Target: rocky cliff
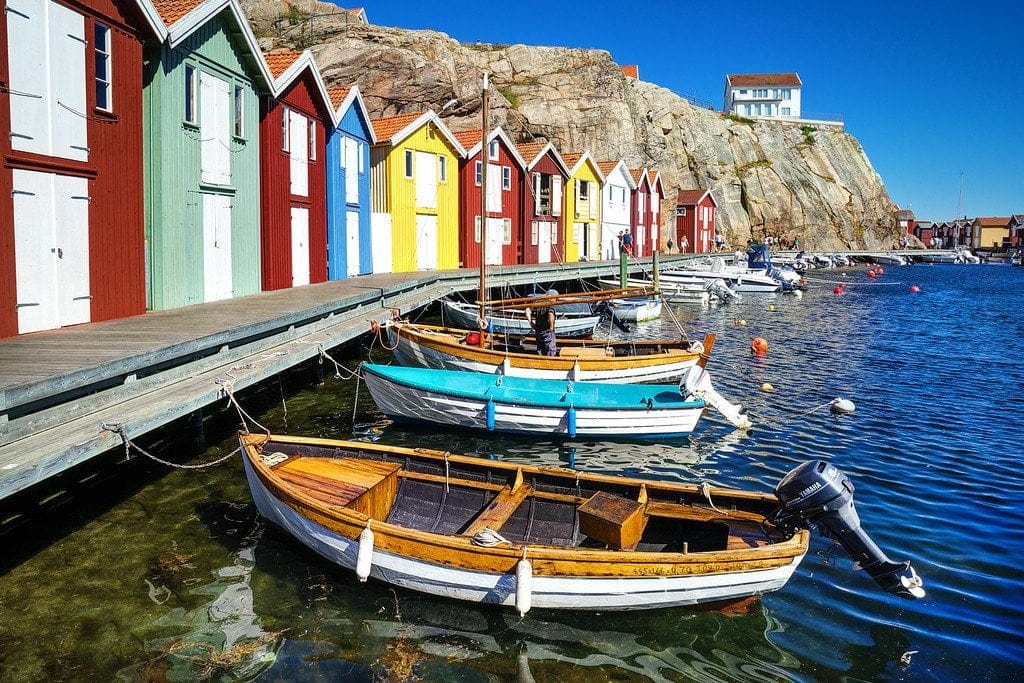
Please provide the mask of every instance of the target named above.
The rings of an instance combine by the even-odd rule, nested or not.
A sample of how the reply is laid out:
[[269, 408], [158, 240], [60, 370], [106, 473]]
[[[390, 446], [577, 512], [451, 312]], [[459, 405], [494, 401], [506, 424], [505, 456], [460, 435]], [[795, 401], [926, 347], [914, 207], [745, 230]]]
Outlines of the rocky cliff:
[[358, 84], [372, 117], [435, 109], [453, 130], [480, 128], [480, 73], [490, 73], [490, 125], [502, 125], [516, 141], [549, 138], [562, 152], [589, 150], [598, 160], [623, 158], [631, 168], [648, 166], [660, 170], [668, 194], [664, 215], [671, 215], [676, 190], [710, 187], [719, 206], [719, 225], [731, 245], [768, 235], [786, 239], [798, 238], [810, 249], [867, 249], [891, 246], [899, 237], [886, 188], [857, 140], [840, 128], [738, 119], [696, 106], [663, 87], [626, 77], [607, 51], [518, 45], [462, 44], [437, 31], [417, 31], [363, 24], [343, 9], [313, 0], [243, 0], [243, 5], [264, 50], [277, 47], [310, 48], [328, 85]]

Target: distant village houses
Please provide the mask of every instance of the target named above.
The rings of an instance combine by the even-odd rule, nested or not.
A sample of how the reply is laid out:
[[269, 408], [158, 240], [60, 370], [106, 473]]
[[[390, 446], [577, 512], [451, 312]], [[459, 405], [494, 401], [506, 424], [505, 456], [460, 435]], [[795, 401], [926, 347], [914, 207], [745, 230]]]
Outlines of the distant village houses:
[[723, 112], [746, 117], [782, 118], [801, 119], [801, 91], [802, 83], [797, 73], [774, 73], [770, 74], [727, 74], [726, 79]]

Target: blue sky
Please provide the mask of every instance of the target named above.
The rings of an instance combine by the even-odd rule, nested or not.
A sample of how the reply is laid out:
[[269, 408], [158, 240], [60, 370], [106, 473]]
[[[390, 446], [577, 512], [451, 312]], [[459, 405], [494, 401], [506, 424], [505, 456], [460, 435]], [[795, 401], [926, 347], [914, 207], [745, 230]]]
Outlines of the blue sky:
[[803, 82], [802, 110], [843, 116], [848, 131], [857, 137], [895, 202], [914, 211], [919, 219], [941, 220], [955, 217], [963, 173], [963, 213], [969, 217], [1024, 213], [1024, 9], [1013, 1], [947, 2], [772, 2], [696, 3], [663, 1], [567, 3], [534, 0], [435, 3], [392, 0], [362, 3], [372, 24], [441, 31], [460, 41], [607, 49], [618, 64], [638, 64], [641, 78], [681, 94], [706, 100], [721, 109], [725, 73], [798, 72]]

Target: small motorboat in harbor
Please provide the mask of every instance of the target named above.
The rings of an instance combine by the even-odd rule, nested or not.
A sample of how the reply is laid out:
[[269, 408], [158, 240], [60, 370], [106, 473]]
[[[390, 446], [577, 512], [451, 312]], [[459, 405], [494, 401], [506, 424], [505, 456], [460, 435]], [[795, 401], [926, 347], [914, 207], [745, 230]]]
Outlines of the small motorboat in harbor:
[[853, 506], [853, 487], [842, 473], [823, 461], [803, 463], [785, 476], [772, 494], [708, 486], [589, 473], [556, 467], [540, 467], [417, 448], [405, 448], [374, 443], [244, 433], [240, 435], [245, 473], [256, 508], [262, 517], [332, 563], [353, 571], [362, 582], [370, 578], [392, 586], [471, 603], [513, 607], [523, 615], [533, 607], [564, 610], [638, 610], [734, 601], [783, 588], [807, 552], [812, 523], [837, 541], [884, 590], [903, 597], [923, 597], [921, 582], [908, 562], [891, 562], [863, 531]]
[[[601, 316], [595, 313], [587, 306], [580, 308], [570, 308], [566, 304], [559, 307], [555, 306], [557, 313], [554, 332], [560, 337], [574, 337], [592, 335], [601, 321]], [[524, 336], [533, 334], [533, 330], [525, 315], [525, 308], [508, 308], [487, 312], [483, 327], [493, 333]], [[480, 329], [478, 305], [470, 303], [446, 299], [442, 301], [442, 317], [452, 327], [474, 330]]]

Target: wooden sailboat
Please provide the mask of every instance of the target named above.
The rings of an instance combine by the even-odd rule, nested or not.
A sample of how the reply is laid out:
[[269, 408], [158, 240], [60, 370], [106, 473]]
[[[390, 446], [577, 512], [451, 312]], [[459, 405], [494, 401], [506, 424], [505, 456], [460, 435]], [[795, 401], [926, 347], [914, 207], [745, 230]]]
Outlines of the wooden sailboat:
[[473, 603], [513, 606], [523, 615], [532, 607], [568, 610], [636, 610], [739, 600], [779, 589], [787, 582], [808, 550], [810, 523], [837, 540], [864, 571], [888, 592], [911, 599], [924, 596], [922, 582], [907, 562], [890, 562], [861, 528], [852, 501], [853, 486], [843, 474], [824, 461], [802, 463], [786, 475], [771, 494], [517, 464], [423, 449], [410, 449], [380, 444], [243, 433], [240, 437], [247, 480], [259, 514], [328, 560], [355, 572], [360, 581], [372, 578], [389, 585]]

